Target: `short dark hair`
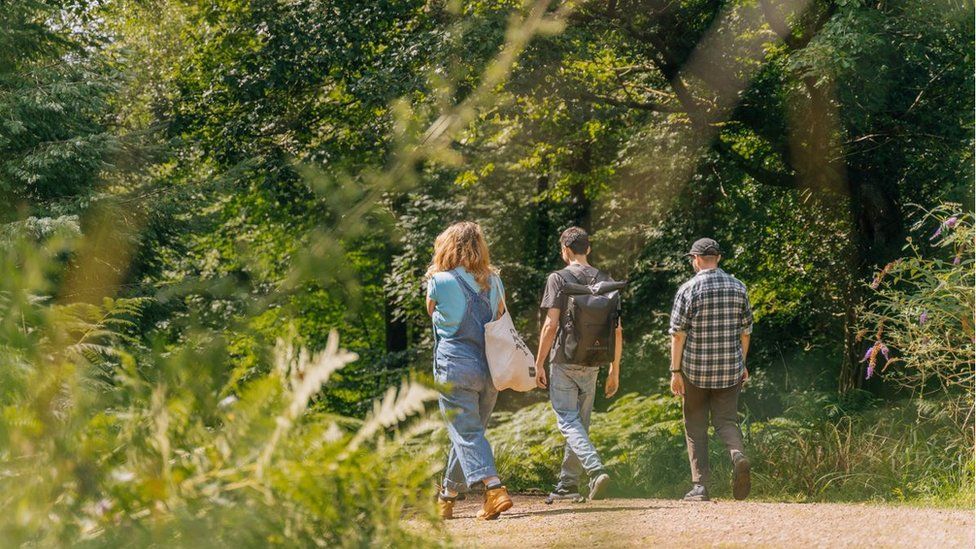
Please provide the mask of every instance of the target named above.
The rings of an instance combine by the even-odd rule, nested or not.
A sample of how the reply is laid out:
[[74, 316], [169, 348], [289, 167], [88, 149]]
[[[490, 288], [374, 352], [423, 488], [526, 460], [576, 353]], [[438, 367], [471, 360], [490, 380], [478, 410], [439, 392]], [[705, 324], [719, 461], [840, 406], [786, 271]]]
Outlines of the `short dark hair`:
[[572, 226], [563, 231], [560, 237], [560, 242], [562, 246], [567, 247], [576, 254], [587, 254], [590, 247], [589, 236], [586, 230], [580, 227]]

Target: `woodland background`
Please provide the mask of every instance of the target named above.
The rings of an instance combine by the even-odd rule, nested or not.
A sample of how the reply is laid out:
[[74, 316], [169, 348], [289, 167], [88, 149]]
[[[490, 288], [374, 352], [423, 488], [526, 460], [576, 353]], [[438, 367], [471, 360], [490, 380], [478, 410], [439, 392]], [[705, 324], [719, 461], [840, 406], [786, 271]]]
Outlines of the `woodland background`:
[[[423, 305], [423, 279], [435, 236], [451, 222], [468, 218], [483, 224], [522, 336], [534, 345], [539, 329], [538, 303], [547, 273], [559, 267], [558, 234], [565, 226], [581, 225], [592, 233], [593, 263], [630, 283], [624, 301], [625, 348], [620, 398], [598, 401], [593, 436], [608, 458], [617, 493], [674, 497], [686, 487], [687, 473], [677, 402], [667, 394], [667, 317], [676, 287], [692, 273], [682, 255], [697, 236], [712, 236], [730, 251], [722, 266], [747, 284], [756, 319], [742, 419], [756, 467], [758, 497], [788, 500], [907, 501], [935, 505], [973, 505], [973, 206], [973, 2], [906, 0], [613, 0], [566, 2], [394, 0], [23, 0], [0, 4], [0, 501], [0, 537], [13, 543], [188, 544], [206, 534], [217, 544], [369, 544], [431, 541], [399, 523], [405, 511], [434, 520], [429, 497], [446, 449], [430, 390], [431, 333]], [[509, 488], [549, 488], [562, 447], [543, 393], [503, 394], [491, 435]]]

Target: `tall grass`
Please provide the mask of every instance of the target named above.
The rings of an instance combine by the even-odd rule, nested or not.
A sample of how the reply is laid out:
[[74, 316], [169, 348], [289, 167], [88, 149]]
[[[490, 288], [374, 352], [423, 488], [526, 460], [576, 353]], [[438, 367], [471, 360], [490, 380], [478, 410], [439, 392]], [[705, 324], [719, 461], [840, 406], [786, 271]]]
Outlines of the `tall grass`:
[[920, 415], [915, 403], [905, 402], [856, 415], [817, 421], [781, 420], [752, 426], [749, 437], [761, 492], [773, 497], [801, 501], [892, 501], [950, 505], [971, 505], [973, 479], [972, 434], [958, 429], [948, 417], [926, 418]]
[[[754, 472], [754, 498], [790, 501], [858, 501], [919, 502], [962, 506], [972, 504], [973, 475], [972, 434], [960, 431], [949, 418], [938, 416], [925, 419], [928, 406], [906, 401], [849, 414], [832, 407], [829, 395], [808, 393], [793, 396], [805, 405], [796, 404], [782, 417], [744, 424], [743, 429]], [[614, 493], [619, 496], [678, 498], [691, 484], [679, 403], [673, 397], [625, 395], [605, 413], [594, 413], [591, 436], [614, 479]], [[554, 414], [545, 402], [501, 417], [490, 438], [496, 445], [500, 471], [508, 484], [522, 490], [549, 489], [556, 479], [564, 441], [556, 430]], [[712, 435], [710, 446], [712, 470], [711, 494], [718, 497], [731, 497], [730, 461], [722, 444]]]

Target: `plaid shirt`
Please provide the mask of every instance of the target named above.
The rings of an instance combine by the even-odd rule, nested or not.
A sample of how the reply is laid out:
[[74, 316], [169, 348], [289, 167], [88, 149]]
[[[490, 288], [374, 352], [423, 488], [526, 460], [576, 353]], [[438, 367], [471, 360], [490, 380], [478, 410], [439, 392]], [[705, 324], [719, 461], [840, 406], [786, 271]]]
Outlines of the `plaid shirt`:
[[681, 368], [690, 382], [699, 388], [716, 389], [731, 387], [741, 380], [744, 368], [740, 334], [751, 334], [753, 321], [751, 309], [745, 285], [721, 269], [702, 270], [678, 289], [670, 319], [670, 334], [685, 332], [687, 336], [681, 360]]

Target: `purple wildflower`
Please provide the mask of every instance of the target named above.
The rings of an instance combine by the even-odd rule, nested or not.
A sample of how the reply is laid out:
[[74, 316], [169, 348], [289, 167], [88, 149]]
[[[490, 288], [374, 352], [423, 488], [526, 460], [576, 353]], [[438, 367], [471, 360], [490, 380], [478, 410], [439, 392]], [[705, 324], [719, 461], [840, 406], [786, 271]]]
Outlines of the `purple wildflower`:
[[881, 352], [887, 362], [890, 359], [888, 347], [884, 344], [880, 342], [878, 342], [879, 347]]
[[872, 376], [874, 372], [874, 366], [869, 364], [866, 371], [866, 375], [865, 379], [870, 379]]
[[957, 254], [954, 258], [953, 263], [955, 265], [959, 265], [961, 261], [961, 256]]
[[872, 344], [867, 350], [864, 356], [860, 362], [864, 362], [869, 360], [871, 357], [875, 347]]
[[927, 312], [923, 311], [919, 316], [919, 325], [923, 325], [927, 322], [928, 318]]
[[958, 223], [958, 217], [952, 216], [939, 225], [939, 226], [935, 232], [930, 238], [931, 241], [942, 235], [943, 229], [953, 229]]

